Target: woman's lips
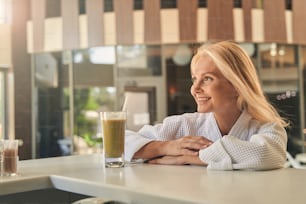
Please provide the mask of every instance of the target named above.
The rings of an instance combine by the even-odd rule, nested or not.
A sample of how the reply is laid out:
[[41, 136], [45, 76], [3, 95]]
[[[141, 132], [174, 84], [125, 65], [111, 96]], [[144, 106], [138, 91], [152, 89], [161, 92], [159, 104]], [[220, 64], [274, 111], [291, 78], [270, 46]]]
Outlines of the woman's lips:
[[210, 97], [197, 97], [197, 102], [200, 103], [204, 103], [210, 100], [212, 98]]

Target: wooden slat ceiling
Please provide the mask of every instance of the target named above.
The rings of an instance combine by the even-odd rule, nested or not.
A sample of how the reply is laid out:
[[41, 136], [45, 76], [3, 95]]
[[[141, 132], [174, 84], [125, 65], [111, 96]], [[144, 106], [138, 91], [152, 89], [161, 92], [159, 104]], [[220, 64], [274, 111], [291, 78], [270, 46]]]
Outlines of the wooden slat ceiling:
[[160, 6], [160, 0], [144, 0], [143, 2], [144, 16], [144, 41], [147, 43], [160, 43], [161, 41], [161, 25]]
[[306, 17], [306, 1], [304, 0], [294, 0], [292, 3], [292, 8], [293, 14], [292, 19], [293, 17], [293, 40], [295, 43], [299, 43], [306, 44], [306, 21], [305, 23]]
[[192, 41], [196, 41], [197, 37], [197, 14], [198, 0], [188, 0], [190, 1], [182, 0], [177, 0], [177, 5], [179, 12], [179, 27], [180, 41], [185, 42]]
[[285, 1], [275, 0], [265, 0], [264, 2], [263, 0], [264, 12], [264, 31], [265, 41], [270, 42], [283, 42], [287, 41], [286, 29], [285, 12], [286, 7], [285, 6]]
[[120, 44], [133, 44], [134, 35], [133, 28], [133, 0], [115, 0], [114, 2], [113, 0], [114, 6], [114, 10], [116, 18], [116, 31], [117, 43]]
[[207, 9], [208, 7], [208, 39], [217, 40], [233, 40], [234, 38], [233, 17], [233, 2], [231, 1], [217, 0], [208, 0]]
[[[173, 8], [163, 8], [161, 0], [144, 0], [138, 9], [142, 7], [143, 10], [137, 13], [137, 19], [135, 19], [134, 0], [116, 0], [112, 1], [111, 8], [105, 10], [106, 0], [85, 0], [85, 19], [79, 12], [80, 9], [79, 0], [58, 0], [59, 5], [61, 12], [57, 19], [62, 30], [53, 31], [53, 39], [48, 38], [45, 33], [47, 0], [30, 0], [32, 13], [33, 37], [33, 45], [28, 46], [35, 52], [47, 51], [54, 48], [45, 48], [46, 45], [54, 44], [57, 49], [77, 49], [81, 47], [87, 47], [119, 44], [132, 45], [136, 43], [152, 44], [184, 42], [195, 42], [203, 40], [203, 36], [197, 36], [200, 32], [205, 36], [205, 40], [242, 40], [246, 42], [250, 42], [258, 40], [257, 36], [262, 36], [259, 42], [296, 43], [306, 44], [306, 25], [302, 19], [306, 19], [306, 0], [296, 0], [292, 1], [292, 10], [286, 10], [285, 0], [271, 0], [263, 1], [262, 6], [254, 5], [255, 0], [242, 0], [242, 14], [243, 18], [240, 24], [234, 25], [234, 12], [236, 16], [238, 10], [234, 10], [233, 1], [227, 0], [207, 0], [207, 7], [201, 7], [201, 14], [199, 17], [199, 0], [177, 0]], [[259, 22], [259, 26], [258, 31], [252, 29], [256, 20], [252, 14], [255, 9], [263, 11], [263, 23]], [[171, 27], [179, 29], [169, 30], [163, 29], [166, 22], [161, 22], [161, 17], [167, 16], [167, 11], [171, 15], [172, 21], [166, 23], [174, 23]], [[81, 25], [86, 25], [86, 32], [80, 31]], [[261, 17], [261, 12], [256, 12], [257, 17]], [[236, 25], [244, 27], [237, 29]], [[162, 38], [165, 36], [172, 36], [169, 38]], [[205, 24], [205, 28], [199, 27]], [[49, 26], [47, 31], [51, 32]], [[236, 36], [242, 36], [245, 38], [240, 38]], [[53, 17], [58, 17], [49, 13]], [[243, 33], [233, 33], [238, 31]], [[54, 39], [58, 41], [53, 43]], [[105, 31], [106, 28], [111, 30]]]
[[63, 49], [69, 49], [78, 48], [80, 47], [79, 32], [79, 4], [78, 0], [62, 0], [61, 3], [61, 13], [63, 21]]
[[99, 46], [104, 45], [104, 17], [103, 13], [104, 9], [104, 2], [101, 0], [89, 0], [91, 1], [86, 1], [86, 9], [88, 30], [88, 46], [90, 47], [95, 46]]

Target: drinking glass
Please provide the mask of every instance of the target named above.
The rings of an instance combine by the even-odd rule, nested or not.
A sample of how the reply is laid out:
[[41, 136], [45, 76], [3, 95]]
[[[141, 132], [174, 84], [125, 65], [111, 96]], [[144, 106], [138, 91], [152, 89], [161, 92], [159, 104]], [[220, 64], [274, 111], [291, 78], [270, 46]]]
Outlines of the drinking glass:
[[102, 130], [103, 140], [103, 152], [105, 167], [123, 167], [125, 162], [124, 161], [124, 148], [125, 138], [126, 116], [126, 112], [122, 111], [117, 111], [119, 112], [100, 112], [100, 117]]
[[18, 147], [19, 141], [17, 140], [4, 140], [3, 160], [3, 174], [6, 176], [13, 176], [17, 175], [18, 159], [19, 161], [18, 152]]

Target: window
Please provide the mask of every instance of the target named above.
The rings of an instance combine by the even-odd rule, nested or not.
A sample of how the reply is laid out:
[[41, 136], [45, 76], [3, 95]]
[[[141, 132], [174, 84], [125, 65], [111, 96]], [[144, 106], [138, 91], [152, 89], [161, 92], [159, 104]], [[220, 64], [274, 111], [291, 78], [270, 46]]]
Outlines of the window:
[[10, 22], [10, 18], [11, 6], [11, 0], [0, 0], [0, 24], [6, 24]]

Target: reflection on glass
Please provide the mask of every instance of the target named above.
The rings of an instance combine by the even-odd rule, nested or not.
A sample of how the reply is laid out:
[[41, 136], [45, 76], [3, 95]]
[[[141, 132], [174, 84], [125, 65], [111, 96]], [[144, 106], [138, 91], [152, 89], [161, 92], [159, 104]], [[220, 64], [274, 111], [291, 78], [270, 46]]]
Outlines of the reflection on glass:
[[115, 50], [113, 46], [107, 46], [105, 47], [98, 47], [82, 50], [75, 50], [73, 57], [74, 61], [73, 68], [73, 74], [74, 82], [73, 84], [74, 94], [73, 98], [74, 102], [74, 129], [73, 131], [74, 151], [79, 154], [95, 152], [99, 152], [100, 150], [102, 140], [101, 135], [100, 125], [98, 122], [98, 111], [111, 111], [115, 110], [116, 100], [116, 88], [114, 84], [114, 76]]
[[64, 111], [65, 107], [62, 107], [63, 96], [62, 92], [65, 81], [63, 72], [67, 70], [61, 68], [62, 57], [60, 53], [39, 53], [34, 56], [34, 65], [35, 71], [34, 75], [35, 79], [35, 86], [34, 93], [36, 103], [34, 113], [36, 124], [35, 136], [37, 145], [36, 150], [36, 157], [39, 158], [57, 156], [66, 155], [67, 152], [63, 153], [59, 144], [58, 141], [64, 139], [62, 124]]
[[261, 62], [261, 67], [258, 68], [259, 73], [263, 88], [267, 96], [272, 103], [279, 111], [281, 115], [289, 120], [291, 124], [291, 127], [287, 129], [288, 137], [289, 135], [288, 150], [293, 154], [302, 150], [294, 144], [301, 140], [301, 136], [300, 132], [301, 128], [300, 123], [300, 111], [299, 109], [300, 105], [299, 101], [300, 93], [298, 82], [299, 78], [298, 71], [297, 48], [293, 45], [287, 45], [272, 43], [270, 44], [263, 44], [259, 45], [259, 49]]
[[[157, 121], [160, 121], [167, 116], [166, 108], [164, 102], [166, 97], [165, 86], [166, 88], [165, 75], [162, 65], [162, 45], [136, 45], [134, 46], [117, 46], [116, 52], [117, 60], [115, 77], [116, 81], [118, 107], [124, 104], [124, 100], [128, 104], [127, 108], [128, 116], [130, 119], [128, 127], [135, 130], [144, 124], [153, 124]], [[131, 95], [149, 95], [147, 107], [145, 109], [144, 99], [147, 96], [142, 96], [139, 98], [132, 97], [132, 98], [127, 97], [129, 92], [138, 92]]]
[[190, 88], [192, 84], [191, 82], [190, 67], [191, 56], [192, 52], [192, 48], [196, 49], [196, 47], [200, 45], [194, 45], [183, 44], [179, 45], [170, 45], [164, 46], [163, 50], [165, 61], [166, 66], [167, 96], [167, 105], [168, 115], [182, 114], [188, 112], [196, 112], [196, 105], [192, 96], [190, 92]]
[[160, 46], [132, 45], [134, 46], [117, 46], [117, 66], [120, 70], [118, 73], [119, 76], [156, 76], [161, 75], [161, 53]]
[[[35, 122], [37, 143], [36, 154], [36, 158], [70, 155], [74, 153], [88, 153], [100, 150], [101, 137], [97, 120], [97, 112], [101, 110], [114, 110], [116, 91], [113, 82], [113, 64], [95, 64], [90, 61], [90, 50], [76, 50], [70, 56], [69, 52], [61, 53], [43, 53], [35, 54], [34, 60], [35, 74], [35, 92], [37, 104], [35, 112]], [[101, 53], [100, 51], [96, 49], [97, 53]], [[73, 87], [70, 87], [72, 83]]]
[[99, 47], [89, 48], [89, 58], [91, 63], [96, 64], [115, 64], [115, 48], [112, 46], [106, 46], [104, 47]]
[[266, 92], [283, 92], [288, 90], [292, 90], [297, 91], [297, 87], [298, 73], [296, 55], [296, 48], [292, 45], [279, 45], [275, 43], [269, 44], [263, 44], [259, 46], [260, 50], [261, 68], [260, 66], [259, 72], [264, 88]]
[[112, 65], [115, 64], [115, 50], [114, 46], [105, 46], [103, 47], [95, 47], [87, 49], [81, 50], [76, 50], [74, 51], [73, 62], [77, 64], [86, 63], [86, 62], [92, 64]]
[[187, 44], [183, 44], [178, 46], [172, 58], [175, 64], [179, 66], [185, 66], [189, 65], [189, 64], [191, 60], [192, 55], [192, 51], [191, 50]]
[[81, 88], [76, 88], [74, 91], [74, 100], [75, 104], [74, 109], [75, 120], [74, 129], [74, 138], [77, 142], [75, 145], [75, 152], [80, 153], [87, 153], [100, 151], [100, 146], [102, 141], [100, 125], [98, 121], [98, 111], [113, 111], [115, 102], [116, 92], [115, 87], [91, 87]]

